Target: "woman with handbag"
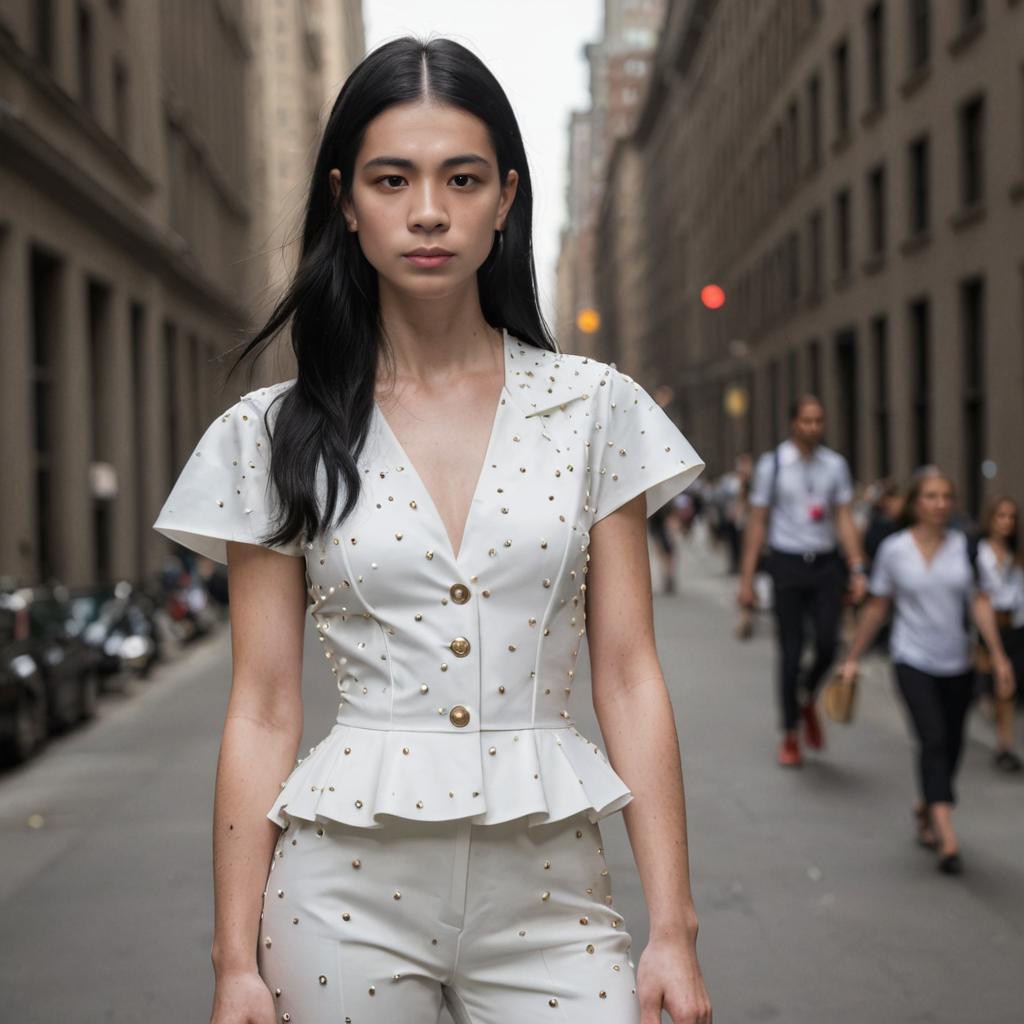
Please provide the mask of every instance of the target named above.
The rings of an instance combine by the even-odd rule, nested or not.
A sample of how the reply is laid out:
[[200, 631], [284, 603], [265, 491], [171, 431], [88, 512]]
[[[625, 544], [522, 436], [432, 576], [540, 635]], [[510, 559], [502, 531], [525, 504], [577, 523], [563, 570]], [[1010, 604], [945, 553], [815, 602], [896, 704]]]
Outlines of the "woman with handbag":
[[974, 687], [968, 612], [991, 650], [997, 696], [1011, 698], [1015, 687], [1013, 669], [1004, 650], [989, 597], [978, 585], [965, 533], [948, 527], [954, 496], [953, 482], [936, 467], [927, 467], [916, 473], [907, 496], [903, 517], [904, 527], [884, 540], [874, 561], [869, 586], [870, 595], [839, 677], [848, 682], [856, 678], [860, 658], [892, 611], [893, 617], [890, 650], [899, 689], [918, 740], [918, 778], [922, 800], [914, 809], [920, 844], [939, 851], [939, 869], [948, 874], [960, 874], [964, 867], [951, 814], [956, 801], [953, 784], [962, 749], [965, 723]]
[[[1024, 554], [1019, 541], [1019, 507], [1012, 498], [1004, 496], [996, 499], [989, 507], [984, 522], [984, 535], [978, 543], [977, 562], [980, 584], [992, 601], [1003, 646], [1013, 665], [1015, 677], [1019, 679], [1024, 675]], [[978, 668], [983, 690], [994, 697], [996, 732], [995, 768], [1007, 772], [1020, 772], [1024, 764], [1015, 750], [1015, 708], [1013, 699], [998, 696], [995, 692], [990, 653], [982, 641], [978, 648]]]

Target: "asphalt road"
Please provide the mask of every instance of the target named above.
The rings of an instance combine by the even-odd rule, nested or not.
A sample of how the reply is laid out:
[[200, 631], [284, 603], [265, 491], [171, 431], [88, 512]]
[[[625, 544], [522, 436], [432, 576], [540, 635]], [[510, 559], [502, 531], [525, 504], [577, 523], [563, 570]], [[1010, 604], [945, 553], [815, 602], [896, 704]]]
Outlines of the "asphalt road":
[[[717, 558], [690, 550], [678, 568], [679, 593], [656, 598], [659, 647], [677, 717], [687, 791], [691, 864], [701, 930], [699, 948], [718, 1023], [855, 1024], [878, 1021], [1001, 1024], [1021, 1020], [1024, 992], [1024, 783], [992, 772], [988, 725], [975, 713], [961, 774], [958, 819], [968, 873], [957, 879], [939, 875], [930, 855], [912, 842], [913, 761], [905, 724], [885, 662], [868, 665], [855, 725], [829, 727], [827, 752], [794, 772], [776, 768], [771, 637], [767, 619], [745, 645], [732, 640], [732, 584], [721, 575]], [[124, 697], [106, 698], [98, 722], [55, 743], [26, 768], [0, 776], [0, 1020], [30, 1024], [178, 1024], [208, 1021], [212, 995], [210, 829], [215, 764], [231, 673], [226, 630]], [[647, 917], [620, 815], [601, 822], [617, 908], [625, 917], [637, 959], [646, 941]], [[307, 732], [301, 750], [317, 743], [334, 719], [336, 690], [320, 668], [316, 639], [307, 646]], [[580, 730], [600, 744], [582, 669], [573, 707]]]

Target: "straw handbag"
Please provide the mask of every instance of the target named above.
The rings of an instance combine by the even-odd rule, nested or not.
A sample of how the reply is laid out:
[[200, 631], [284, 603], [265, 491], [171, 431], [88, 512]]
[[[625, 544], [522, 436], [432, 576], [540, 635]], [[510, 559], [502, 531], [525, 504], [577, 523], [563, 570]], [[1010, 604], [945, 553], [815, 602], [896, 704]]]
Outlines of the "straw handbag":
[[827, 684], [822, 695], [822, 701], [825, 712], [830, 719], [838, 723], [849, 724], [853, 719], [858, 680], [857, 675], [850, 682], [846, 682], [837, 674]]

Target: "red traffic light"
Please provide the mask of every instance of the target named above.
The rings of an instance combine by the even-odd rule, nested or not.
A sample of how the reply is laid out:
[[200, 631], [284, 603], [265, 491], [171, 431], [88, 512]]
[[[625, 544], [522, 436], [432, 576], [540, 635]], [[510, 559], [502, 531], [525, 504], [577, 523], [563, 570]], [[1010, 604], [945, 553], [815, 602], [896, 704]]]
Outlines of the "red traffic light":
[[721, 308], [725, 302], [725, 294], [723, 289], [719, 286], [715, 284], [708, 284], [703, 287], [700, 294], [701, 300], [705, 307], [712, 310]]

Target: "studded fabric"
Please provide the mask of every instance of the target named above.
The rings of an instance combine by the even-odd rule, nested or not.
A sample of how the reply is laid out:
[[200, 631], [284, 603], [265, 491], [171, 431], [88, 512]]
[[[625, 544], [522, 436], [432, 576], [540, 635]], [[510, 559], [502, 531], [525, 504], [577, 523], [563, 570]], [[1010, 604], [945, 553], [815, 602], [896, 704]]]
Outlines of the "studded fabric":
[[[595, 523], [643, 492], [649, 515], [695, 480], [705, 465], [675, 424], [640, 385], [608, 362], [540, 350], [504, 332], [505, 379], [458, 553], [428, 492], [376, 404], [366, 445], [359, 458], [363, 491], [349, 518], [322, 537], [297, 539], [276, 549], [305, 561], [310, 608], [328, 672], [340, 692], [337, 719], [328, 735], [298, 761], [266, 816], [283, 827], [294, 817], [378, 828], [389, 816], [428, 821], [468, 818], [475, 824], [495, 824], [526, 815], [531, 826], [586, 811], [592, 822], [622, 808], [633, 796], [600, 749], [578, 731], [568, 710], [577, 659], [585, 634], [584, 605], [590, 531]], [[274, 399], [295, 384], [293, 380], [248, 393], [209, 425], [163, 506], [154, 529], [223, 564], [228, 540], [256, 543], [272, 522], [273, 501], [265, 411], [273, 427]]]

